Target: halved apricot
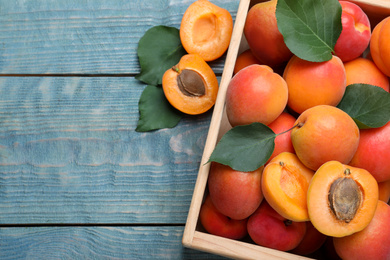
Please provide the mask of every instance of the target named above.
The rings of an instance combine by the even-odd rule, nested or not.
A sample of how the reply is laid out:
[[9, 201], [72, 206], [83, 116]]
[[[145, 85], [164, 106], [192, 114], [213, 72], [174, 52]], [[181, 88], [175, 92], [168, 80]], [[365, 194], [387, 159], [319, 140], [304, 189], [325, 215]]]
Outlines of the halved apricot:
[[182, 112], [193, 115], [203, 113], [210, 109], [215, 103], [218, 91], [218, 81], [215, 74], [209, 65], [197, 54], [186, 54], [180, 59], [179, 63], [172, 68], [167, 70], [164, 74], [162, 80], [162, 85], [165, 96], [171, 105]]
[[271, 160], [264, 169], [262, 177], [262, 190], [265, 198], [272, 208], [284, 217], [293, 221], [300, 222], [309, 220], [306, 199], [307, 190], [311, 179], [314, 174], [312, 170], [303, 165], [295, 154], [288, 152], [282, 152]]
[[374, 216], [378, 200], [378, 185], [374, 177], [366, 170], [343, 164], [337, 161], [330, 161], [323, 164], [315, 173], [309, 185], [307, 196], [307, 203], [310, 220], [315, 227], [323, 234], [334, 237], [341, 237], [353, 234], [364, 229], [370, 222]]
[[186, 51], [191, 54], [198, 54], [206, 61], [212, 61], [222, 56], [229, 46], [233, 28], [233, 20], [231, 14], [225, 9], [213, 4], [207, 0], [197, 0], [190, 5], [185, 12], [182, 18], [180, 28], [180, 38], [183, 46]]

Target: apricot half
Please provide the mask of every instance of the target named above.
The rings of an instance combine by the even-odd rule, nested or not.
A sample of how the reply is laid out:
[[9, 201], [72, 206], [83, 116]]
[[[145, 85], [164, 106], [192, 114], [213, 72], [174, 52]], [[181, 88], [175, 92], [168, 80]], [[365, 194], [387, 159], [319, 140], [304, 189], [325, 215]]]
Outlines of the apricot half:
[[233, 20], [231, 14], [225, 9], [213, 4], [207, 0], [197, 0], [189, 6], [182, 17], [180, 29], [180, 38], [183, 46], [186, 51], [191, 54], [198, 54], [206, 61], [212, 61], [222, 56], [229, 46], [233, 28]]
[[287, 152], [282, 152], [271, 160], [264, 169], [261, 183], [264, 197], [273, 209], [279, 213], [282, 216], [293, 221], [300, 222], [309, 220], [306, 200], [307, 190], [311, 179], [314, 174], [314, 172], [302, 164], [294, 153]]
[[215, 74], [209, 65], [197, 54], [187, 54], [182, 57], [177, 65], [165, 72], [162, 79], [162, 85], [165, 96], [171, 105], [184, 113], [194, 115], [203, 113], [210, 109], [215, 103], [218, 91], [218, 81]]
[[307, 202], [309, 217], [313, 225], [323, 234], [334, 237], [343, 237], [355, 233], [364, 229], [370, 222], [374, 216], [378, 200], [378, 184], [372, 175], [366, 170], [349, 166], [336, 161], [330, 161], [323, 164], [315, 173], [309, 185], [307, 196]]

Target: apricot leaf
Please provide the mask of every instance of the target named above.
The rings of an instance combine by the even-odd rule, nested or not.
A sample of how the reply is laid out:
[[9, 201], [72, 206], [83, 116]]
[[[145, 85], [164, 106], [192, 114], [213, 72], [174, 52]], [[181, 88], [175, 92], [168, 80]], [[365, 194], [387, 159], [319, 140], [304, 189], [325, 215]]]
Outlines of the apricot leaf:
[[352, 84], [347, 86], [344, 96], [337, 107], [349, 114], [353, 118], [360, 129], [381, 127], [387, 123], [390, 119], [390, 93], [379, 87], [367, 84]]
[[320, 62], [330, 60], [337, 40], [341, 33], [342, 28], [341, 19], [342, 8], [338, 0], [278, 0], [276, 10], [276, 14], [278, 29], [282, 33], [285, 42], [290, 51], [300, 58], [306, 60], [314, 62]]
[[249, 125], [237, 126], [231, 129], [226, 133], [223, 136], [217, 145], [210, 157], [209, 162], [214, 161], [231, 167], [232, 169], [245, 172], [253, 171], [265, 164], [272, 154], [275, 146], [275, 142], [276, 134], [267, 126], [261, 123], [253, 123]]
[[181, 112], [172, 107], [165, 97], [162, 88], [157, 86], [149, 85], [144, 90], [139, 100], [139, 111], [140, 115], [138, 123], [136, 130], [138, 132], [145, 132], [165, 128], [171, 128], [176, 126], [181, 119], [183, 115]]
[[180, 38], [179, 31], [177, 28], [160, 25], [159, 26], [155, 26], [147, 30], [143, 36], [139, 41], [137, 50], [141, 71], [135, 78], [147, 84], [154, 85], [161, 85], [164, 72], [179, 62], [181, 57], [186, 53], [181, 43]]

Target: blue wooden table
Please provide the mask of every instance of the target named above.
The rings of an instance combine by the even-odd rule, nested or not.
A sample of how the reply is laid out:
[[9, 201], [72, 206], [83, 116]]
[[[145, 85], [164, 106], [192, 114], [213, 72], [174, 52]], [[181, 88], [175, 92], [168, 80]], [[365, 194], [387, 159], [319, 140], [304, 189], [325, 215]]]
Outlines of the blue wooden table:
[[[139, 40], [146, 30], [156, 25], [165, 25], [179, 28], [182, 14], [194, 0], [69, 0], [65, 1], [51, 0], [0, 0], [0, 259], [194, 259], [217, 258], [210, 254], [183, 248], [181, 239], [212, 113], [182, 119], [177, 127], [146, 133], [135, 132], [139, 116], [138, 101], [145, 85], [135, 79], [140, 70], [136, 52]], [[239, 0], [211, 0], [216, 4], [229, 10], [234, 19]], [[219, 78], [223, 69], [224, 57], [210, 64]]]

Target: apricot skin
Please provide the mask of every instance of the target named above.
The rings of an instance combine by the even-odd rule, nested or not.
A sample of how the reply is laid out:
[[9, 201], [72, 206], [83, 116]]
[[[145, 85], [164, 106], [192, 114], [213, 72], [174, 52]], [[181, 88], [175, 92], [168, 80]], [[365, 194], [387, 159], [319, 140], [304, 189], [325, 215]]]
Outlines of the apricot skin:
[[233, 71], [234, 73], [235, 74], [242, 69], [250, 65], [257, 64], [261, 65], [261, 62], [255, 57], [250, 49], [248, 49], [246, 50], [240, 54], [238, 56], [236, 60], [235, 66]]
[[223, 55], [229, 46], [233, 27], [233, 20], [231, 14], [227, 10], [216, 5], [207, 0], [197, 0], [190, 5], [185, 12], [182, 18], [180, 29], [180, 38], [183, 46], [186, 51], [191, 54], [198, 54], [206, 61], [212, 61], [217, 59]]
[[390, 144], [390, 122], [379, 128], [365, 129], [360, 130], [360, 138], [359, 145], [356, 152], [351, 160], [350, 165], [368, 170], [373, 176], [379, 182], [390, 180], [390, 162], [389, 158]]
[[248, 12], [244, 29], [244, 33], [247, 40], [248, 44], [254, 55], [262, 64], [265, 64], [273, 68], [277, 67], [289, 60], [292, 54], [285, 44], [282, 35], [278, 29], [275, 12], [276, 12], [276, 8], [277, 0], [273, 0], [259, 3], [250, 8]]
[[273, 121], [282, 113], [285, 108], [287, 103], [288, 93], [287, 85], [283, 78], [278, 74], [273, 72], [273, 71], [269, 66], [255, 64], [244, 68], [234, 75], [229, 84], [226, 95], [226, 111], [229, 122], [232, 126], [242, 125], [259, 122], [267, 125]]
[[249, 219], [247, 225], [248, 233], [254, 242], [259, 245], [283, 251], [288, 251], [296, 247], [302, 240], [306, 231], [306, 226], [305, 222], [291, 222], [280, 215], [264, 200], [256, 211]]
[[344, 66], [346, 71], [347, 86], [351, 84], [359, 83], [363, 83], [372, 85], [380, 87], [389, 92], [389, 80], [387, 76], [380, 71], [373, 61], [365, 58], [358, 58], [345, 63], [344, 62]]
[[337, 253], [342, 259], [347, 260], [386, 260], [390, 259], [390, 233], [389, 235], [390, 227], [390, 206], [382, 201], [378, 201], [375, 214], [372, 220], [366, 228], [361, 231], [346, 237], [338, 238], [333, 239], [335, 249]]
[[380, 70], [385, 74], [390, 77], [390, 46], [388, 43], [390, 39], [390, 17], [387, 17], [377, 24], [373, 30], [370, 41], [370, 53], [373, 60]]
[[296, 127], [291, 131], [291, 138], [295, 152], [304, 165], [312, 170], [316, 170], [324, 163], [331, 160], [336, 160], [346, 164], [350, 162], [356, 151], [359, 144], [359, 137], [360, 133], [357, 125], [349, 115], [340, 109], [332, 106], [324, 105], [320, 105], [309, 109], [303, 112], [297, 119], [295, 125], [302, 124], [302, 126]]
[[305, 222], [307, 227], [306, 229], [306, 233], [304, 237], [298, 246], [294, 248], [291, 252], [295, 254], [304, 255], [308, 255], [318, 250], [325, 242], [327, 238], [327, 236], [318, 231], [312, 224], [310, 221], [306, 221], [308, 222]]
[[239, 220], [234, 220], [229, 218], [218, 211], [213, 204], [211, 200], [210, 196], [207, 196], [204, 202], [201, 207], [199, 215], [200, 220], [203, 227], [211, 234], [227, 238], [236, 239], [241, 239], [247, 235], [247, 219]]
[[[309, 185], [307, 196], [307, 203], [310, 220], [316, 229], [327, 236], [340, 237], [347, 236], [362, 230], [368, 225], [374, 216], [378, 200], [378, 184], [370, 173], [366, 170], [349, 166], [336, 161], [330, 161], [323, 164], [315, 173]], [[341, 178], [347, 178], [356, 182], [358, 189], [356, 191], [362, 194], [357, 210], [350, 221], [346, 221], [338, 219], [331, 207], [329, 199], [329, 194], [333, 183]], [[350, 195], [340, 198], [344, 199]]]
[[242, 172], [234, 170], [228, 166], [213, 162], [209, 173], [208, 182], [209, 194], [214, 205], [218, 210], [218, 211], [232, 219], [241, 220], [247, 218], [257, 209], [263, 199], [263, 194], [261, 188], [261, 178], [263, 167], [260, 168], [252, 172]]
[[345, 1], [339, 1], [341, 5], [342, 9], [342, 31], [335, 45], [334, 50], [335, 54], [344, 62], [352, 60], [358, 57], [365, 51], [369, 44], [371, 35], [371, 28], [369, 19], [365, 12], [357, 5], [351, 2]]
[[382, 182], [380, 182], [378, 183], [379, 193], [379, 200], [381, 200], [385, 202], [386, 203], [388, 203], [390, 199], [390, 180]]
[[329, 105], [336, 106], [341, 100], [345, 92], [346, 86], [346, 74], [344, 66], [341, 60], [337, 56], [333, 56], [331, 60], [319, 63], [306, 61], [301, 59], [294, 55], [287, 64], [282, 77], [287, 81], [289, 95], [288, 98], [288, 107], [297, 113], [300, 114], [307, 109], [317, 105]]

